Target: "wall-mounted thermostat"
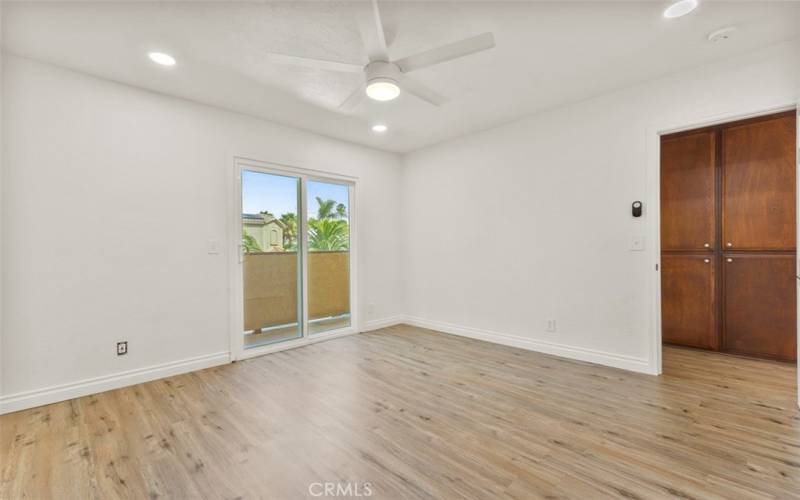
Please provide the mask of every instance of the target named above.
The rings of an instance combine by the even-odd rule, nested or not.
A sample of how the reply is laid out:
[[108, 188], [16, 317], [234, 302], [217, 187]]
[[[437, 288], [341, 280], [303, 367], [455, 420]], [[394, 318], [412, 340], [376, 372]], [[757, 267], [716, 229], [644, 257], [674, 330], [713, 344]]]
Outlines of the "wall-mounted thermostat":
[[632, 204], [632, 213], [633, 217], [637, 217], [635, 218], [641, 217], [643, 205], [641, 201], [634, 201]]

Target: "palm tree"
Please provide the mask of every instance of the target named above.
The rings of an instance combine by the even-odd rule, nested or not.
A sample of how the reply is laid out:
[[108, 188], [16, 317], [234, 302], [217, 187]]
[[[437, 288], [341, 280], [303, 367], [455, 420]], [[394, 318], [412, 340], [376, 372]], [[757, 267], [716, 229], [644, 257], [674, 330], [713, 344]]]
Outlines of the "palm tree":
[[347, 219], [347, 214], [346, 207], [343, 203], [336, 204], [336, 201], [331, 199], [325, 200], [318, 196], [316, 198], [318, 205], [317, 220], [332, 219]]
[[283, 239], [283, 244], [284, 250], [291, 251], [295, 251], [297, 248], [297, 217], [295, 213], [283, 213], [279, 220], [284, 224]]
[[329, 218], [319, 220], [313, 219], [309, 219], [308, 225], [309, 247], [311, 251], [340, 251], [349, 249], [349, 228], [346, 220], [334, 220]]
[[261, 252], [263, 251], [257, 241], [254, 237], [243, 230], [242, 239], [243, 237], [243, 243], [245, 251], [249, 253], [252, 252]]
[[349, 227], [347, 217], [347, 207], [343, 204], [331, 199], [324, 200], [320, 197], [316, 197], [318, 209], [316, 218], [309, 218], [308, 223], [309, 249], [313, 251], [340, 251], [349, 249]]
[[335, 200], [324, 200], [317, 195], [316, 200], [318, 204], [317, 219], [320, 220], [334, 218]]

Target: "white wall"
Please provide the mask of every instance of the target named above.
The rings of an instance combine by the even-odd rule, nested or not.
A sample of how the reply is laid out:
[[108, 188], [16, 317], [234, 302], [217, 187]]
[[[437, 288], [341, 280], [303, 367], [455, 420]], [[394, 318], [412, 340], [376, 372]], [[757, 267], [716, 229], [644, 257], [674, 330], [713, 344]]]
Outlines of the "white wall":
[[[208, 239], [226, 240], [234, 155], [358, 177], [359, 290], [363, 301], [376, 305], [371, 318], [362, 306], [362, 318], [369, 323], [401, 314], [399, 207], [399, 161], [396, 156], [202, 105], [136, 89], [8, 55], [3, 74], [4, 170], [2, 205], [2, 282], [4, 290], [2, 393], [7, 408], [45, 402], [78, 392], [87, 379], [106, 387], [147, 378], [148, 367], [159, 367], [161, 374], [226, 361], [229, 348], [229, 257], [234, 241], [219, 255], [207, 254]], [[114, 343], [125, 338], [129, 343], [129, 355], [117, 358]]]
[[[651, 233], [655, 219], [648, 214], [648, 163], [657, 167], [657, 130], [787, 105], [797, 99], [797, 67], [800, 55], [794, 41], [717, 64], [655, 81], [534, 116], [406, 155], [403, 172], [404, 276], [406, 307], [412, 323], [581, 359], [642, 371], [654, 372], [652, 329], [655, 320], [651, 294], [657, 252]], [[629, 206], [635, 200], [647, 201], [643, 218], [632, 219]], [[636, 236], [646, 236], [644, 252], [629, 252], [630, 239]], [[545, 332], [548, 318], [557, 319], [557, 333]]]
[[[2, 291], [2, 358], [0, 396], [6, 410], [68, 397], [88, 387], [103, 388], [226, 361], [229, 344], [228, 253], [208, 255], [207, 240], [225, 241], [228, 231], [228, 192], [234, 155], [359, 177], [359, 278], [362, 318], [374, 326], [402, 317], [413, 324], [636, 370], [653, 371], [651, 333], [654, 317], [650, 294], [656, 258], [647, 190], [648, 164], [657, 164], [657, 130], [767, 109], [798, 97], [797, 44], [790, 43], [569, 106], [406, 155], [401, 162], [395, 156], [199, 104], [155, 94], [16, 57], [5, 56], [2, 78]], [[632, 220], [629, 205], [636, 198], [647, 202], [645, 218]], [[130, 341], [130, 354], [117, 358], [113, 347], [120, 338]], [[645, 252], [630, 252], [627, 247], [634, 236], [645, 236]], [[547, 318], [557, 319], [557, 333], [544, 332]], [[374, 315], [367, 315], [366, 302], [376, 305]]]

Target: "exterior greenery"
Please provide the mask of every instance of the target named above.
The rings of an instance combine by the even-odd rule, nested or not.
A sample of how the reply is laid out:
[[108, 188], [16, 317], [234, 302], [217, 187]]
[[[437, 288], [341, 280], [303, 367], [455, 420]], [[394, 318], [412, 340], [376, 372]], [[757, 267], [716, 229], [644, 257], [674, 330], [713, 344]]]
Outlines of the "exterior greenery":
[[308, 227], [309, 249], [313, 251], [323, 251], [348, 250], [350, 242], [348, 216], [345, 205], [341, 203], [337, 205], [334, 200], [323, 200], [317, 196], [318, 209], [316, 218], [309, 218]]
[[[347, 207], [342, 203], [337, 204], [335, 200], [324, 200], [320, 197], [316, 197], [318, 208], [316, 216], [307, 219], [309, 251], [345, 251], [350, 249], [350, 237]], [[283, 251], [297, 251], [298, 225], [297, 215], [293, 213], [284, 213], [278, 219], [285, 227], [283, 231]], [[243, 233], [243, 244], [247, 252], [263, 252], [258, 243], [251, 235]], [[266, 211], [261, 211], [262, 214], [273, 215]]]
[[251, 252], [261, 252], [263, 251], [256, 240], [252, 235], [248, 234], [243, 230], [243, 234], [242, 236], [243, 240], [243, 244], [246, 252], [250, 253]]
[[318, 220], [314, 219], [309, 219], [309, 229], [308, 233], [309, 237], [309, 249], [312, 251], [324, 251], [349, 250], [349, 227], [346, 221], [340, 220], [322, 219]]

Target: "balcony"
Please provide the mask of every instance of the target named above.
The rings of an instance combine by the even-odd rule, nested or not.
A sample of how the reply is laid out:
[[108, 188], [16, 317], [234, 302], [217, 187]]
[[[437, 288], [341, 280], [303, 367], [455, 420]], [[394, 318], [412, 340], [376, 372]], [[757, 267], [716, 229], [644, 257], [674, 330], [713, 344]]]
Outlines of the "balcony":
[[[274, 343], [300, 337], [298, 321], [301, 316], [298, 306], [298, 252], [252, 252], [245, 254], [243, 266], [244, 278], [244, 314], [245, 348]], [[309, 320], [309, 333], [313, 334], [348, 326], [350, 321], [349, 251], [313, 251], [308, 254]]]

